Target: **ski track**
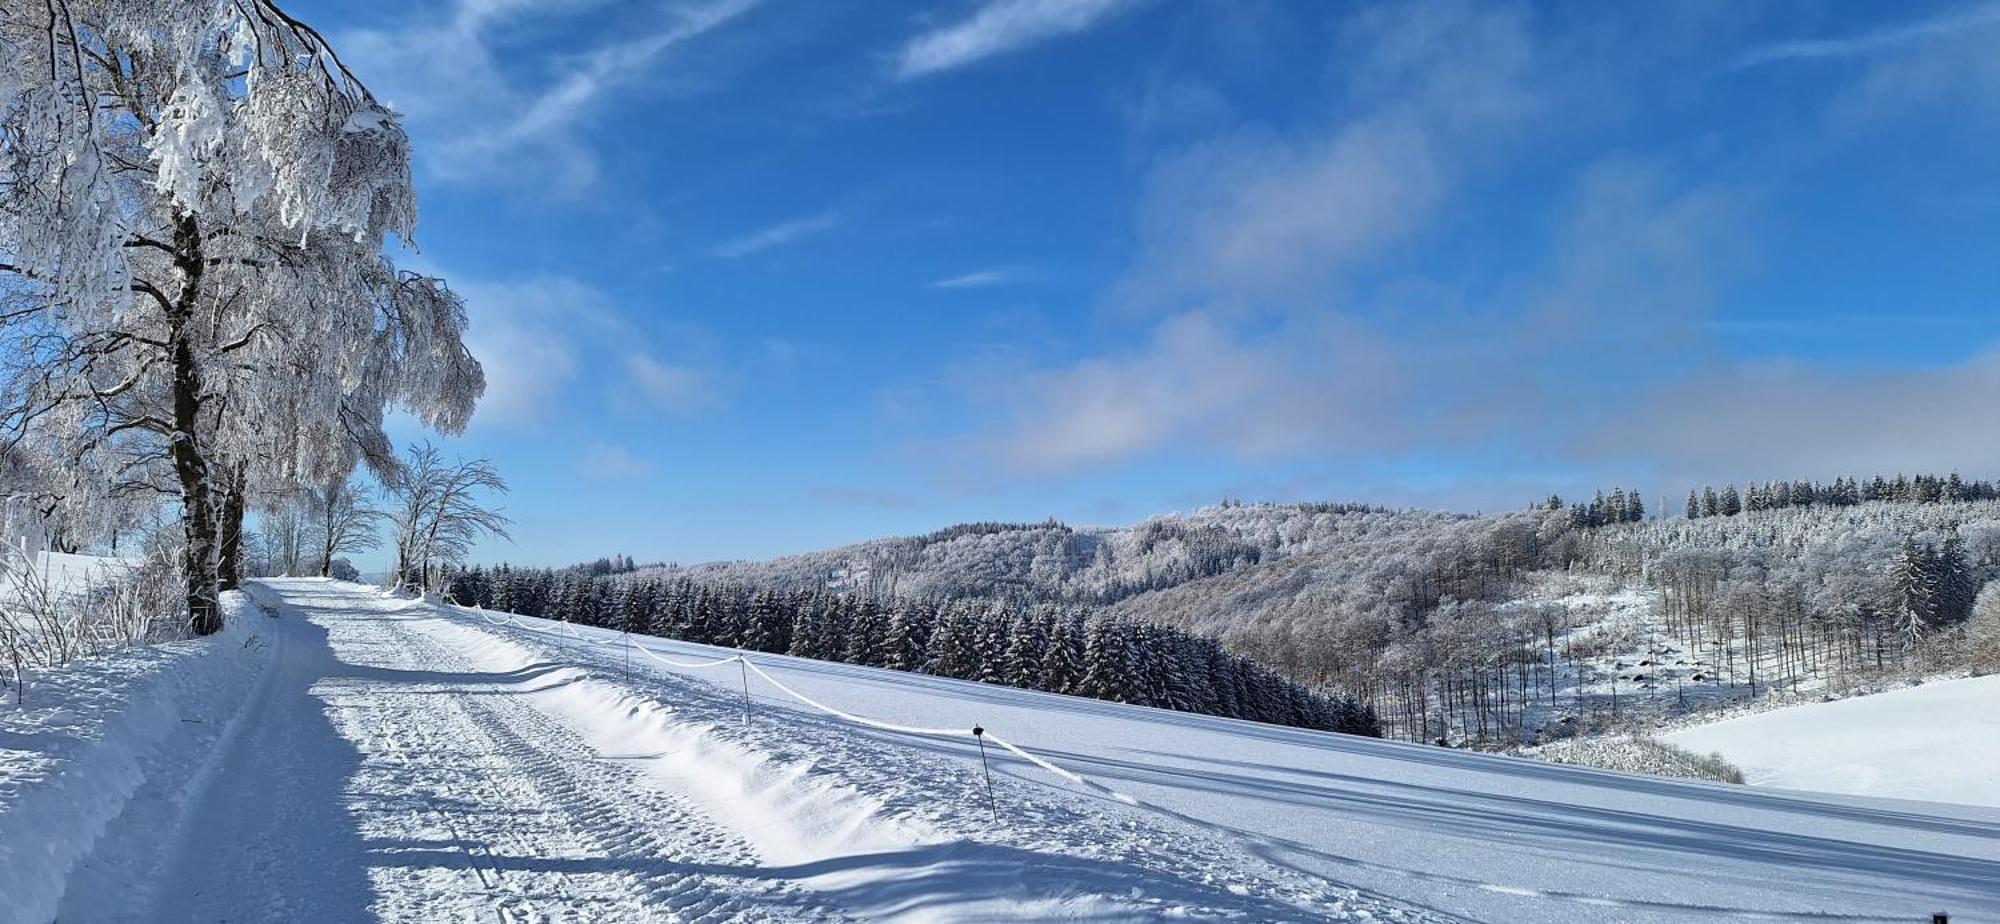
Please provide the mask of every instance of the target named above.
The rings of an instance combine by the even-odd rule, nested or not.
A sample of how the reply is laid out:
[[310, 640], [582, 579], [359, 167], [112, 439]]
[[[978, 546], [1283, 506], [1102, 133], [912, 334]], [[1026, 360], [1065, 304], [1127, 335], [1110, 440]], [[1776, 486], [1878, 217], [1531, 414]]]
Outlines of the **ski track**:
[[[186, 858], [165, 871], [155, 901], [124, 908], [130, 920], [660, 921], [839, 920], [844, 916], [781, 880], [758, 877], [756, 854], [739, 838], [691, 810], [686, 800], [653, 788], [631, 770], [603, 758], [518, 695], [533, 675], [483, 674], [396, 615], [354, 608], [357, 593], [315, 593], [307, 584], [287, 585], [273, 693], [248, 705], [250, 733], [220, 756], [221, 771], [188, 816], [174, 853]], [[99, 919], [107, 910], [97, 907], [76, 919]]]
[[1093, 797], [1025, 783], [996, 765], [995, 790], [1004, 817], [993, 818], [967, 741], [940, 745], [760, 702], [746, 726], [739, 691], [668, 673], [631, 672], [618, 654], [568, 650], [434, 606], [325, 581], [275, 580], [253, 584], [239, 618], [253, 619], [264, 664], [196, 772], [161, 776], [152, 795], [133, 801], [71, 878], [57, 921], [465, 921], [469, 922], [967, 920], [1457, 920], [1269, 862], [1205, 828]]

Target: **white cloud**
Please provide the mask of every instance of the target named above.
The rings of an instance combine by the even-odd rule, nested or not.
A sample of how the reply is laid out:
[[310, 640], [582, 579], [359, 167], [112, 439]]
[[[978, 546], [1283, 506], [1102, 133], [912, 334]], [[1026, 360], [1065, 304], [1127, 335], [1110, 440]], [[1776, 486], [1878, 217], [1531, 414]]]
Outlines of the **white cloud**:
[[1674, 187], [1657, 168], [1616, 158], [1583, 172], [1549, 242], [1546, 264], [1483, 292], [1462, 292], [1420, 279], [1374, 289], [1348, 310], [1300, 307], [1271, 318], [1224, 311], [1185, 310], [1156, 323], [1142, 344], [1051, 368], [989, 367], [971, 372], [967, 399], [993, 413], [981, 429], [957, 447], [971, 457], [1026, 472], [1061, 473], [1114, 466], [1155, 454], [1196, 453], [1267, 459], [1275, 457], [1358, 458], [1510, 447], [1517, 454], [1556, 460], [1594, 429], [1619, 420], [1697, 346], [1714, 288], [1743, 264], [1742, 222], [1752, 195], [1726, 187]]
[[1918, 22], [1885, 26], [1842, 38], [1789, 40], [1768, 44], [1747, 52], [1738, 58], [1735, 67], [1746, 68], [1778, 62], [1853, 57], [1918, 45], [1965, 32], [2000, 25], [2000, 4], [1982, 4]]
[[841, 217], [833, 212], [790, 220], [715, 246], [711, 251], [714, 256], [726, 259], [741, 258], [833, 229], [841, 223]]
[[634, 481], [649, 478], [657, 472], [657, 466], [651, 461], [641, 458], [622, 446], [597, 442], [587, 447], [578, 463], [578, 470], [586, 476], [597, 480], [614, 481]]
[[1291, 131], [1249, 125], [1221, 132], [1163, 158], [1147, 180], [1139, 219], [1140, 257], [1116, 293], [1119, 300], [1173, 311], [1220, 304], [1235, 310], [1299, 301], [1321, 301], [1329, 284], [1427, 228], [1475, 155], [1500, 147], [1545, 110], [1561, 81], [1550, 77], [1519, 10], [1453, 3], [1384, 6], [1352, 19], [1342, 31], [1340, 48], [1353, 70], [1347, 83], [1355, 104], [1344, 121]]
[[2000, 31], [2000, 3], [1989, 2], [1920, 21], [1883, 27], [1843, 38], [1779, 42], [1754, 49], [1740, 57], [1735, 66], [1739, 69], [1793, 62], [1852, 60], [1860, 62], [1860, 77], [1843, 86], [1830, 109], [1834, 124], [1850, 127], [1900, 115], [1920, 107], [1937, 107], [1958, 116], [1972, 110], [2000, 114]]
[[471, 321], [466, 343], [486, 371], [488, 387], [474, 417], [474, 426], [533, 432], [545, 427], [585, 397], [578, 390], [590, 383], [608, 389], [613, 400], [637, 395], [646, 408], [684, 416], [711, 411], [725, 404], [725, 392], [712, 349], [698, 349], [705, 338], [695, 329], [676, 331], [673, 340], [688, 355], [672, 360], [661, 358], [649, 334], [623, 318], [620, 307], [602, 292], [575, 280], [558, 276], [508, 281], [460, 281], [454, 286], [466, 301]]
[[989, 0], [965, 20], [921, 34], [908, 41], [898, 56], [897, 75], [905, 80], [947, 71], [1064, 36], [1080, 33], [1135, 5], [1134, 0]]
[[1794, 361], [1764, 361], [1708, 365], [1663, 387], [1632, 416], [1611, 421], [1591, 435], [1583, 446], [1598, 456], [1655, 459], [1665, 472], [1686, 482], [1727, 480], [1750, 476], [1829, 477], [1916, 470], [2000, 470], [2000, 431], [1967, 410], [2000, 406], [2000, 342], [1989, 341], [1984, 351], [1958, 362], [1922, 368], [1840, 369]]
[[602, 294], [576, 281], [563, 278], [540, 278], [503, 283], [459, 280], [453, 286], [467, 302], [470, 321], [466, 343], [486, 372], [488, 388], [475, 413], [474, 423], [512, 429], [533, 429], [552, 417], [561, 406], [579, 370], [579, 358], [585, 347], [582, 332], [614, 322], [610, 306]]
[[381, 98], [406, 114], [411, 130], [421, 137], [417, 152], [426, 170], [450, 180], [504, 180], [527, 192], [573, 192], [596, 181], [597, 158], [578, 136], [588, 122], [605, 114], [605, 98], [654, 74], [673, 50], [744, 16], [760, 0], [686, 0], [667, 4], [653, 28], [606, 39], [581, 54], [566, 57], [532, 54], [534, 60], [556, 64], [551, 73], [529, 77], [508, 62], [527, 60], [521, 38], [545, 35], [550, 21], [585, 16], [606, 23], [621, 21], [602, 13], [603, 0], [456, 0], [442, 18], [416, 17], [383, 29], [351, 31], [336, 37], [336, 44]]
[[989, 287], [1009, 284], [1017, 281], [1015, 274], [1002, 270], [982, 270], [936, 280], [928, 284], [928, 288], [937, 289], [961, 289]]
[[1254, 458], [1355, 438], [1377, 441], [1391, 435], [1373, 424], [1392, 424], [1372, 410], [1396, 405], [1406, 374], [1367, 332], [1340, 318], [1300, 322], [1270, 336], [1247, 335], [1206, 314], [1190, 313], [1168, 319], [1156, 327], [1149, 341], [1134, 351], [1090, 358], [1060, 369], [1005, 374], [990, 388], [1008, 410], [1002, 433], [974, 441], [977, 455], [999, 458], [1015, 468], [1039, 473], [1103, 467], [1159, 450], [1199, 447]]
[[665, 362], [645, 353], [632, 353], [626, 357], [625, 368], [630, 381], [652, 408], [677, 416], [686, 416], [712, 409], [719, 401], [719, 390], [713, 374], [696, 367]]

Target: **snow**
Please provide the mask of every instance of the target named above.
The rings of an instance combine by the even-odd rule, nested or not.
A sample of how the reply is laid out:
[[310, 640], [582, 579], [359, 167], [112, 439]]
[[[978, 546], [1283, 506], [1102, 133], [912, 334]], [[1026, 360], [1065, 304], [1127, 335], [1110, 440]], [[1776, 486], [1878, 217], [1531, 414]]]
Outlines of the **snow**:
[[2000, 914], [2000, 809], [1786, 792], [1645, 778], [1429, 747], [1276, 727], [823, 662], [753, 654], [752, 663], [806, 696], [858, 715], [920, 727], [985, 728], [1094, 783], [1083, 786], [989, 747], [994, 799], [989, 809], [976, 740], [871, 730], [812, 709], [735, 663], [675, 669], [648, 656], [699, 662], [731, 651], [527, 620], [495, 627], [478, 613], [388, 597], [363, 586], [303, 579], [253, 585], [279, 619], [234, 602], [226, 634], [49, 674], [44, 707], [1, 712], [0, 867], [0, 921], [380, 919], [395, 920], [944, 920], [1089, 919], [1645, 921], [1819, 916], [1918, 919], [1942, 908], [1967, 921]]
[[27, 563], [34, 572], [32, 578], [18, 573], [0, 574], [0, 598], [15, 598], [23, 592], [22, 581], [33, 579], [43, 585], [52, 596], [67, 596], [87, 593], [90, 588], [100, 586], [137, 566], [135, 561], [119, 557], [36, 551]]
[[1717, 752], [1743, 770], [1749, 784], [1789, 789], [2000, 807], [2000, 675], [1942, 681], [1880, 694], [1791, 707], [1698, 726], [1664, 736], [1666, 740], [1695, 752]]
[[121, 650], [37, 675], [21, 702], [0, 704], [0, 897], [0, 921], [44, 921], [53, 917], [66, 882], [73, 891], [88, 891], [84, 883], [96, 883], [106, 897], [123, 895], [141, 855], [95, 850], [133, 828], [164, 828], [181, 802], [203, 787], [207, 759], [236, 728], [235, 718], [262, 670], [265, 624], [237, 593], [225, 595], [226, 631], [205, 639]]

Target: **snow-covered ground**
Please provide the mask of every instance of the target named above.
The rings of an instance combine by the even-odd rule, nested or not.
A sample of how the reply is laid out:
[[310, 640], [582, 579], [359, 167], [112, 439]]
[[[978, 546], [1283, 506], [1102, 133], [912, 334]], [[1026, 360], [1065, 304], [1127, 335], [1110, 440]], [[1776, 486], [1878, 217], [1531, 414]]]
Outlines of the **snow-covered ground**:
[[[777, 681], [827, 705], [896, 723], [969, 729], [976, 723], [1092, 781], [1087, 787], [992, 749], [993, 802], [988, 806], [977, 741], [872, 730], [810, 708], [732, 662], [706, 668], [668, 668], [647, 655], [696, 660], [731, 652], [647, 638], [644, 649], [580, 642], [548, 622], [493, 626], [476, 614], [385, 597], [359, 585], [292, 579], [253, 587], [281, 616], [239, 612], [228, 634], [158, 656], [190, 705], [138, 722], [140, 731], [192, 719], [187, 736], [151, 739], [93, 713], [150, 711], [149, 697], [73, 698], [53, 713], [0, 714], [0, 769], [32, 767], [0, 795], [0, 877], [1, 920], [468, 919], [1098, 919], [1652, 921], [1729, 918], [1919, 920], [1941, 908], [1966, 921], [2000, 916], [2000, 809], [1799, 794], [1644, 778], [1457, 751], [1266, 726], [836, 664], [752, 654]], [[141, 760], [116, 785], [60, 792], [55, 780], [99, 776], [81, 745], [55, 767], [45, 757], [65, 741], [96, 736], [106, 753], [182, 755], [157, 770]], [[223, 693], [197, 696], [212, 674]]]
[[22, 594], [27, 584], [33, 583], [45, 588], [51, 595], [60, 596], [80, 594], [122, 576], [137, 565], [133, 560], [117, 557], [37, 551], [18, 557], [10, 555], [0, 560], [0, 600], [16, 598]]
[[1662, 737], [1697, 753], [1716, 752], [1740, 768], [1750, 784], [1823, 792], [1973, 804], [2000, 807], [2000, 675], [1935, 682], [1882, 694], [1784, 708], [1689, 728]]

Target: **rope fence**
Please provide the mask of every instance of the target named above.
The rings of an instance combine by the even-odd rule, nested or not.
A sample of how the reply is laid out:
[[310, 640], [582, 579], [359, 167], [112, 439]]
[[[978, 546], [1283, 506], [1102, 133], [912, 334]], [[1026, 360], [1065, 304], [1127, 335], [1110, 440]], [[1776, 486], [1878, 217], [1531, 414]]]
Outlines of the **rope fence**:
[[[753, 673], [787, 696], [816, 710], [857, 725], [891, 733], [956, 739], [969, 733], [965, 729], [909, 726], [861, 716], [817, 701], [779, 680], [742, 654], [708, 660], [685, 661], [664, 656], [623, 636], [618, 641], [588, 638], [567, 621], [548, 621], [560, 627], [579, 644], [612, 647], [622, 645], [640, 653], [665, 666], [685, 670], [699, 670], [737, 663], [742, 680], [744, 721], [748, 722], [750, 703], [747, 675]], [[1139, 801], [1130, 795], [1059, 766], [1008, 741], [981, 725], [975, 725], [969, 732], [975, 739], [985, 776], [989, 809], [997, 816], [991, 781], [990, 769], [986, 769], [986, 743], [990, 742], [1026, 762], [1070, 783], [1086, 788], [1126, 805], [1140, 807]], [[480, 607], [451, 605], [453, 609], [470, 611], [491, 625], [509, 627], [543, 636], [553, 636], [557, 633], [527, 625], [517, 614], [493, 612]]]

